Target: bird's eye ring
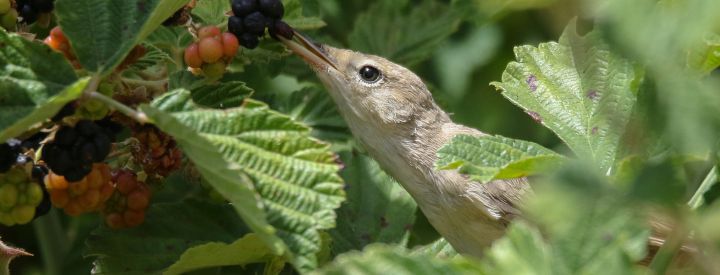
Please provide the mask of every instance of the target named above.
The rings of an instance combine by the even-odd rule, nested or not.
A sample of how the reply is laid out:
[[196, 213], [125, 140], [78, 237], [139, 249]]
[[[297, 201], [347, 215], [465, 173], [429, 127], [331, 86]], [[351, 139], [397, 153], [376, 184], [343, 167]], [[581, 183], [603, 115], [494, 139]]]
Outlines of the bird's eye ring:
[[376, 68], [372, 66], [364, 66], [359, 70], [359, 74], [362, 80], [369, 83], [374, 83], [378, 81], [380, 79], [381, 75], [380, 71]]

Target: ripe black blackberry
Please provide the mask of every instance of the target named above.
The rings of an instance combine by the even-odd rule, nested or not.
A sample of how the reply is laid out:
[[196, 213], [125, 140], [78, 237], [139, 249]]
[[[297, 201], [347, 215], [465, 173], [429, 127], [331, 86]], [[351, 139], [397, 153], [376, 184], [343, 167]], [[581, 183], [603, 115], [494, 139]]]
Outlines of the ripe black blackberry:
[[5, 173], [13, 166], [17, 163], [19, 155], [21, 150], [20, 146], [21, 142], [15, 139], [8, 140], [8, 142], [0, 144], [0, 173]]
[[228, 30], [238, 38], [242, 46], [249, 49], [253, 49], [257, 47], [259, 43], [259, 38], [265, 34], [267, 28], [272, 38], [276, 38], [279, 35], [288, 39], [292, 38], [294, 32], [291, 27], [282, 21], [284, 10], [284, 6], [280, 0], [233, 0], [231, 6], [234, 15], [228, 19]]
[[111, 139], [106, 132], [95, 123], [88, 120], [81, 120], [74, 127], [66, 126], [61, 127], [55, 134], [55, 139], [51, 142], [47, 143], [43, 149], [42, 158], [53, 172], [64, 177], [71, 182], [79, 181], [89, 173], [92, 169], [92, 164], [103, 161], [107, 156], [111, 149]]
[[30, 24], [34, 23], [38, 18], [39, 14], [52, 12], [54, 8], [54, 0], [17, 0], [16, 2], [18, 11], [23, 22]]

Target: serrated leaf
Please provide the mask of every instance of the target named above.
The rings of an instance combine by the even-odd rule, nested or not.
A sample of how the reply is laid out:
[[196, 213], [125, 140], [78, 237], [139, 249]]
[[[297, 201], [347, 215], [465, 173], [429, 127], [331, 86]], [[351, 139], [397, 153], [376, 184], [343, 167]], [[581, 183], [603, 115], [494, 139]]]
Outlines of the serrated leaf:
[[712, 34], [701, 43], [701, 45], [690, 50], [688, 54], [688, 66], [692, 69], [696, 70], [703, 75], [707, 75], [708, 74], [720, 66], [720, 35], [716, 34]]
[[78, 96], [84, 87], [82, 83], [87, 84], [87, 79], [76, 83], [77, 78], [70, 64], [59, 54], [42, 44], [33, 42], [15, 34], [10, 34], [0, 29], [0, 93], [0, 142], [18, 135], [34, 124], [54, 115], [64, 104]]
[[595, 161], [601, 170], [606, 171], [615, 161], [618, 144], [629, 118], [636, 99], [638, 76], [632, 63], [611, 52], [608, 45], [604, 43], [600, 31], [594, 31], [580, 37], [576, 32], [574, 23], [570, 23], [559, 42], [542, 43], [538, 47], [522, 46], [514, 48], [517, 62], [511, 62], [503, 73], [502, 82], [494, 82], [493, 85], [502, 90], [503, 96], [526, 111], [533, 118], [554, 132], [580, 157]]
[[[65, 104], [79, 97], [89, 82], [89, 78], [83, 78], [68, 87], [55, 96], [43, 99], [36, 103], [15, 102], [10, 102], [3, 104], [3, 108], [0, 112], [0, 121], [3, 129], [0, 133], [0, 141], [4, 141], [11, 138], [16, 137], [35, 124], [40, 123], [56, 114]], [[21, 98], [12, 98], [13, 101], [17, 99], [23, 100]], [[4, 101], [0, 96], [0, 102]]]
[[141, 71], [164, 62], [175, 62], [167, 53], [163, 51], [159, 48], [151, 44], [144, 43], [146, 44], [141, 45], [146, 49], [146, 53], [138, 60], [130, 66], [127, 70], [137, 71]]
[[291, 93], [289, 97], [281, 99], [277, 98], [273, 98], [274, 108], [289, 115], [294, 119], [300, 121], [311, 128], [313, 136], [323, 140], [347, 140], [352, 136], [347, 125], [339, 113], [335, 104], [325, 91], [320, 88], [315, 86], [302, 89]]
[[360, 250], [368, 244], [377, 242], [406, 245], [409, 237], [409, 231], [415, 220], [415, 213], [417, 206], [413, 199], [401, 186], [382, 171], [377, 163], [367, 156], [349, 152], [341, 155], [345, 165], [342, 174], [346, 184], [347, 201], [338, 211], [337, 227], [330, 231], [333, 241], [333, 253], [337, 255], [350, 250]]
[[[158, 128], [171, 135], [182, 149], [184, 154], [194, 163], [196, 168], [205, 180], [226, 199], [230, 202], [249, 227], [262, 238], [274, 253], [282, 254], [284, 250], [283, 244], [275, 235], [275, 231], [269, 224], [262, 206], [253, 189], [251, 181], [236, 165], [225, 160], [217, 149], [211, 144], [209, 140], [199, 134], [176, 118], [151, 106], [145, 105], [140, 107]], [[166, 97], [158, 100], [166, 104], [169, 102]], [[164, 106], [156, 102], [156, 106]], [[186, 96], [190, 93], [185, 91]]]
[[206, 79], [195, 75], [191, 72], [187, 70], [180, 70], [172, 74], [171, 74], [168, 80], [168, 87], [170, 91], [178, 89], [186, 89], [190, 90], [199, 88], [207, 83]]
[[284, 21], [294, 28], [298, 30], [308, 30], [317, 29], [325, 26], [327, 24], [320, 18], [315, 16], [311, 16], [307, 17], [304, 13], [304, 8], [308, 3], [305, 2], [311, 2], [313, 1], [290, 0], [283, 1], [285, 9], [285, 13], [283, 19]]
[[328, 145], [310, 138], [308, 128], [279, 113], [269, 110], [265, 104], [247, 99], [243, 107], [222, 110], [204, 109], [191, 103], [189, 91], [174, 91], [155, 101], [154, 105], [171, 112], [174, 118], [219, 149], [227, 161], [237, 165], [252, 178], [266, 208], [268, 220], [275, 228], [279, 237], [284, 240], [292, 253], [291, 260], [297, 269], [304, 271], [310, 270], [316, 266], [315, 254], [320, 250], [320, 230], [328, 229], [335, 226], [335, 210], [344, 199], [343, 184], [338, 174], [340, 166], [335, 162], [336, 156], [329, 150]]
[[124, 58], [131, 49], [146, 37], [178, 9], [186, 4], [190, 0], [130, 0], [124, 1], [102, 0], [58, 0], [55, 5], [55, 13], [58, 18], [59, 24], [70, 41], [73, 49], [83, 67], [88, 70], [103, 75], [113, 70]]
[[412, 253], [417, 254], [423, 254], [439, 258], [451, 258], [459, 255], [449, 242], [443, 238], [441, 238], [429, 244], [414, 249]]
[[268, 261], [274, 257], [272, 253], [261, 239], [256, 235], [251, 233], [246, 235], [232, 243], [228, 244], [221, 242], [215, 242], [207, 243], [189, 248], [180, 256], [179, 260], [170, 266], [163, 274], [182, 274], [191, 271], [205, 268], [237, 265], [242, 266], [252, 263], [258, 263]]
[[247, 87], [245, 83], [238, 81], [231, 81], [227, 82], [221, 82], [209, 85], [203, 85], [191, 91], [193, 100], [197, 104], [212, 108], [223, 109], [238, 107], [243, 103], [245, 99], [251, 96], [253, 92], [252, 88]]
[[219, 25], [226, 24], [228, 18], [225, 14], [231, 11], [230, 4], [231, 1], [227, 0], [200, 0], [202, 1], [197, 1], [195, 6], [192, 10], [191, 14], [200, 20], [198, 21], [204, 24], [202, 25]]
[[425, 60], [430, 57], [436, 48], [440, 44], [456, 30], [461, 20], [461, 15], [463, 11], [442, 3], [426, 0], [419, 4], [411, 4], [406, 0], [401, 1], [382, 1], [374, 3], [370, 8], [358, 16], [353, 29], [348, 38], [349, 44], [351, 48], [358, 51], [380, 55], [400, 64], [411, 66]]
[[486, 182], [496, 179], [504, 179], [524, 177], [545, 169], [557, 166], [563, 161], [564, 157], [535, 143], [498, 136], [480, 136], [458, 135], [437, 151], [438, 158], [436, 165], [440, 170], [457, 169], [463, 174], [467, 174], [475, 181]]
[[424, 274], [432, 275], [439, 274], [484, 274], [478, 264], [467, 259], [460, 257], [452, 259], [440, 259], [429, 255], [419, 254], [412, 254], [401, 247], [394, 247], [378, 244], [369, 246], [363, 252], [351, 252], [343, 254], [337, 257], [334, 262], [319, 270], [309, 273], [316, 275], [332, 275], [336, 274], [340, 275], [349, 274], [357, 275], [364, 274], [423, 275]]
[[552, 248], [545, 243], [539, 231], [522, 222], [516, 222], [508, 230], [505, 236], [494, 244], [483, 261], [485, 270], [490, 274], [504, 274], [509, 272], [515, 274], [555, 274], [553, 266]]
[[152, 274], [162, 272], [179, 260], [186, 250], [212, 242], [233, 243], [248, 232], [244, 222], [238, 218], [233, 209], [229, 204], [220, 205], [196, 200], [188, 200], [172, 203], [160, 203], [152, 204], [146, 213], [146, 221], [138, 227], [124, 230], [115, 230], [102, 226], [91, 233], [86, 243], [86, 256], [95, 257], [93, 274]]

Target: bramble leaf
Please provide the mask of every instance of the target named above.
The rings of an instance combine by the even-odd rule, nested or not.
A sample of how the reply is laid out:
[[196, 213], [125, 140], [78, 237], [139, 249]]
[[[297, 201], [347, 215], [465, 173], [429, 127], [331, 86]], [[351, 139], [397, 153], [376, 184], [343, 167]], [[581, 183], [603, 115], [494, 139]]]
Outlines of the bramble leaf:
[[484, 274], [481, 269], [480, 265], [468, 259], [461, 257], [450, 259], [441, 259], [425, 254], [413, 254], [401, 247], [394, 247], [385, 245], [375, 244], [367, 247], [361, 252], [354, 251], [343, 254], [339, 256], [331, 263], [325, 267], [309, 274], [317, 275], [368, 274], [396, 274], [400, 275], [447, 274]]
[[250, 233], [230, 244], [219, 242], [212, 242], [192, 247], [187, 250], [180, 256], [179, 260], [169, 267], [163, 274], [167, 275], [174, 274], [183, 274], [195, 270], [206, 268], [238, 265], [243, 266], [253, 263], [267, 262], [275, 256], [257, 235]]
[[460, 14], [464, 11], [448, 5], [434, 1], [424, 1], [420, 4], [408, 5], [408, 0], [402, 1], [383, 1], [377, 2], [357, 17], [353, 31], [348, 36], [349, 44], [352, 49], [367, 53], [380, 55], [400, 64], [411, 66], [425, 60], [431, 55], [438, 45], [445, 41], [459, 25], [461, 18]]
[[99, 0], [57, 0], [55, 13], [64, 33], [68, 38], [81, 65], [87, 70], [104, 75], [110, 72], [121, 62], [131, 49], [146, 37], [177, 10], [186, 4], [190, 0], [133, 0], [121, 1]]
[[[219, 148], [225, 161], [237, 166], [252, 179], [265, 207], [267, 219], [276, 230], [278, 236], [285, 242], [292, 253], [290, 259], [297, 269], [304, 271], [310, 270], [316, 266], [315, 254], [320, 250], [320, 230], [329, 229], [335, 226], [335, 210], [344, 199], [343, 183], [338, 174], [340, 166], [336, 162], [336, 155], [329, 150], [329, 146], [310, 137], [308, 128], [292, 120], [286, 116], [268, 109], [266, 105], [256, 101], [246, 100], [242, 107], [219, 110], [202, 108], [192, 102], [189, 91], [177, 90], [155, 100], [154, 106], [168, 111], [179, 124], [192, 131], [211, 147]], [[172, 129], [163, 129], [172, 134]], [[220, 186], [213, 185], [216, 189]]]
[[61, 54], [55, 52], [47, 46], [33, 42], [15, 34], [10, 34], [0, 29], [0, 79], [0, 143], [19, 135], [36, 123], [40, 122], [54, 115], [63, 105], [79, 96], [87, 83], [88, 79], [78, 81], [73, 69]]
[[362, 250], [367, 244], [379, 242], [403, 245], [407, 244], [410, 229], [415, 221], [416, 203], [408, 193], [397, 183], [381, 170], [378, 164], [367, 156], [349, 152], [341, 155], [345, 165], [342, 174], [346, 182], [347, 201], [338, 211], [337, 227], [329, 232], [333, 239], [333, 254], [339, 254], [351, 250]]
[[93, 274], [153, 274], [162, 272], [175, 263], [188, 251], [193, 251], [205, 245], [218, 245], [217, 242], [238, 245], [234, 242], [247, 244], [241, 236], [247, 234], [248, 229], [229, 204], [220, 205], [196, 200], [186, 200], [177, 202], [152, 204], [146, 213], [146, 221], [138, 227], [124, 230], [114, 230], [103, 226], [93, 231], [87, 241], [85, 256], [95, 257]]
[[514, 48], [517, 62], [511, 62], [503, 73], [502, 82], [491, 83], [509, 100], [523, 109], [532, 117], [557, 134], [579, 157], [589, 159], [596, 162], [600, 170], [607, 171], [614, 163], [619, 142], [629, 118], [636, 99], [639, 77], [632, 63], [611, 52], [609, 46], [603, 42], [601, 33], [597, 30], [580, 37], [576, 32], [574, 23], [571, 23], [558, 42], [542, 43], [538, 47], [522, 46]]
[[460, 135], [453, 138], [451, 142], [443, 146], [437, 153], [438, 157], [436, 164], [440, 169], [459, 169], [460, 173], [467, 174], [475, 181], [486, 182], [496, 179], [503, 179], [523, 177], [551, 167], [557, 166], [563, 161], [564, 157], [535, 143], [498, 136], [477, 136]]

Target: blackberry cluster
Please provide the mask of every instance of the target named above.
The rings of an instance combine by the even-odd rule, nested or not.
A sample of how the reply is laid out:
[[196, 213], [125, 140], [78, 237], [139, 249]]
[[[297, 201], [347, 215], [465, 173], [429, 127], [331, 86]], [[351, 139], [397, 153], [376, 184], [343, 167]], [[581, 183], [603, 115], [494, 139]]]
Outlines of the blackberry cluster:
[[116, 229], [134, 227], [143, 223], [145, 218], [145, 212], [149, 206], [152, 193], [146, 183], [139, 181], [136, 174], [128, 170], [119, 170], [113, 172], [112, 177], [116, 190], [103, 206], [101, 212], [105, 218], [106, 224], [111, 228]]
[[13, 9], [12, 5], [11, 0], [0, 0], [0, 25], [7, 30], [15, 30], [18, 14], [17, 10]]
[[25, 224], [31, 221], [36, 215], [36, 208], [40, 205], [43, 200], [43, 190], [37, 182], [32, 180], [24, 165], [18, 165], [7, 171], [6, 173], [0, 174], [0, 223], [9, 226], [17, 224]]
[[42, 158], [53, 173], [63, 176], [70, 182], [80, 181], [91, 172], [94, 163], [103, 161], [108, 155], [111, 149], [111, 145], [112, 139], [110, 134], [93, 122], [88, 120], [81, 120], [74, 127], [66, 126], [62, 126], [55, 134], [54, 140], [46, 144], [43, 149]]
[[279, 35], [288, 39], [292, 38], [294, 32], [292, 28], [282, 20], [284, 13], [284, 6], [280, 0], [233, 0], [231, 6], [234, 15], [228, 18], [228, 30], [237, 36], [241, 45], [249, 49], [253, 49], [257, 47], [259, 43], [259, 38], [265, 34], [267, 28], [271, 36], [275, 38]]
[[226, 66], [236, 54], [239, 48], [238, 40], [233, 34], [226, 32], [221, 34], [221, 30], [215, 26], [207, 26], [199, 29], [198, 34], [198, 41], [191, 44], [184, 50], [184, 61], [191, 69], [202, 72], [206, 77], [218, 79], [224, 74]]
[[4, 173], [8, 171], [17, 161], [18, 157], [21, 153], [20, 142], [16, 140], [9, 140], [11, 141], [1, 144], [0, 145], [0, 173]]
[[51, 172], [45, 178], [44, 183], [50, 195], [50, 200], [54, 206], [63, 210], [68, 216], [77, 216], [84, 213], [99, 211], [114, 192], [114, 188], [111, 181], [111, 175], [110, 168], [107, 164], [101, 163], [97, 163], [92, 166], [91, 172], [85, 177], [78, 181], [70, 183], [63, 177]]
[[38, 18], [40, 14], [52, 12], [54, 8], [54, 0], [16, 0], [17, 5], [17, 9], [19, 12], [23, 22], [30, 24], [34, 23]]

